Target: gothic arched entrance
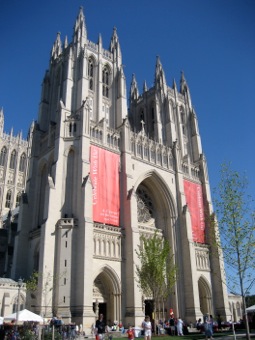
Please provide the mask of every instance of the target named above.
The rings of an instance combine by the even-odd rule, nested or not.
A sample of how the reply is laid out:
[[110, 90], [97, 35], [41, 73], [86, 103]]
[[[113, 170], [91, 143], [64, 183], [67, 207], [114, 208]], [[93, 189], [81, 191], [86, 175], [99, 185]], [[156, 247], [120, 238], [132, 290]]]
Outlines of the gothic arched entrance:
[[[168, 241], [171, 249], [169, 256], [171, 256], [177, 253], [176, 244], [176, 237], [174, 229], [176, 219], [177, 211], [174, 198], [172, 193], [164, 178], [155, 170], [151, 170], [141, 175], [137, 181], [136, 186], [134, 186], [135, 192], [137, 215], [137, 225], [140, 235], [144, 235], [146, 237], [152, 237], [156, 230], [159, 236], [160, 235]], [[144, 299], [145, 304], [144, 309], [146, 315], [149, 315], [154, 318], [165, 319], [167, 311], [170, 307], [177, 311], [177, 298], [174, 292], [169, 295], [167, 300], [160, 301], [156, 307], [157, 313], [154, 317], [153, 314], [153, 301], [151, 300], [152, 296], [145, 296]], [[176, 283], [173, 288], [173, 292], [176, 290]]]
[[205, 313], [213, 314], [212, 311], [212, 297], [211, 290], [207, 281], [202, 277], [201, 276], [198, 282], [199, 295], [200, 303], [200, 309], [203, 315], [207, 314]]
[[96, 315], [96, 318], [98, 318], [99, 314], [103, 314], [105, 320], [108, 325], [112, 325], [114, 321], [121, 321], [121, 296], [120, 281], [116, 273], [112, 269], [108, 267], [104, 267], [101, 273], [95, 278], [93, 286], [93, 309]]

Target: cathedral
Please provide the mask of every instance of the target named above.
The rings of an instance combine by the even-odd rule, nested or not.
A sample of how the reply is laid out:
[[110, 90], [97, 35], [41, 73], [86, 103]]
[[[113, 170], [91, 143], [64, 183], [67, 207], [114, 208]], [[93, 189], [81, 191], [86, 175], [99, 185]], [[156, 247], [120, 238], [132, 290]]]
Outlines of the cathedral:
[[225, 320], [230, 315], [227, 291], [224, 282], [225, 274], [220, 249], [217, 256], [211, 251], [213, 239], [206, 216], [213, 212], [206, 160], [203, 152], [197, 117], [192, 102], [189, 87], [182, 72], [179, 87], [174, 80], [172, 86], [167, 85], [164, 71], [160, 58], [156, 56], [154, 82], [150, 89], [144, 82], [142, 93], [139, 93], [137, 81], [133, 74], [128, 96], [122, 61], [121, 47], [116, 28], [113, 29], [109, 48], [104, 49], [100, 34], [97, 44], [88, 40], [85, 16], [81, 7], [76, 20], [71, 41], [64, 40], [57, 34], [51, 53], [49, 67], [43, 79], [38, 118], [31, 126], [29, 136], [29, 165], [26, 171], [26, 185], [21, 196], [18, 227], [11, 270], [11, 278], [28, 278], [34, 271], [39, 273], [37, 292], [30, 296], [30, 307], [37, 313], [45, 317], [58, 316], [66, 323], [75, 322], [88, 331], [100, 312], [104, 314], [108, 323], [118, 322], [140, 326], [145, 314], [151, 314], [152, 296], [145, 296], [138, 286], [136, 274], [137, 252], [142, 236], [151, 237], [156, 231], [169, 242], [178, 272], [177, 280], [172, 292], [161, 311], [161, 318], [169, 318], [169, 310], [187, 322], [193, 322], [207, 313], [214, 315], [220, 314]]

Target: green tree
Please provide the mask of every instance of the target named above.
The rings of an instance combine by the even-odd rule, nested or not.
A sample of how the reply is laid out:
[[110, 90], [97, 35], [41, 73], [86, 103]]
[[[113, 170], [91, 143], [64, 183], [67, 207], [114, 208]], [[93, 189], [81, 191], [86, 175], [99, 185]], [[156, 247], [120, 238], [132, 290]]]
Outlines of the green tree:
[[44, 274], [44, 275], [36, 271], [34, 271], [26, 281], [26, 288], [29, 294], [29, 298], [28, 300], [33, 299], [37, 300], [38, 296], [38, 286], [39, 280], [43, 280], [43, 287], [41, 292], [44, 299], [44, 305], [40, 307], [45, 309], [44, 310], [44, 317], [48, 317], [47, 316], [52, 314], [52, 311], [54, 314], [54, 309], [52, 297], [52, 292], [56, 286], [60, 286], [60, 279], [64, 276], [66, 272], [58, 276], [52, 275], [49, 271], [45, 273]]
[[[220, 181], [214, 202], [217, 219], [218, 237], [215, 242], [216, 248], [221, 247], [227, 274], [227, 284], [229, 289], [234, 292], [238, 292], [242, 297], [242, 301], [245, 315], [246, 331], [247, 339], [250, 339], [248, 322], [246, 312], [246, 303], [245, 298], [249, 290], [254, 283], [255, 255], [255, 235], [254, 216], [255, 218], [254, 202], [247, 193], [248, 182], [244, 175], [241, 175], [237, 172], [232, 170], [229, 165], [223, 164], [221, 170], [221, 177]], [[215, 217], [210, 220], [215, 224]]]
[[[177, 270], [174, 261], [174, 256], [171, 251], [168, 241], [165, 239], [156, 231], [152, 237], [141, 236], [141, 243], [136, 252], [141, 264], [136, 266], [136, 269], [138, 284], [141, 290], [145, 296], [153, 298], [153, 307], [154, 317], [156, 317], [156, 305], [167, 299], [176, 281]], [[155, 322], [153, 327], [156, 327]]]

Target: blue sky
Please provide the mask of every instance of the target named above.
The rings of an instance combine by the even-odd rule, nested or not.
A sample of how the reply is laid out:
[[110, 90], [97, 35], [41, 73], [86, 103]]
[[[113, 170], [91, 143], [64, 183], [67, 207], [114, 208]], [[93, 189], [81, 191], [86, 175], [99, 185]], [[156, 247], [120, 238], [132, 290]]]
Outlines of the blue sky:
[[183, 70], [191, 92], [192, 102], [197, 113], [203, 149], [207, 159], [212, 190], [218, 184], [220, 165], [224, 162], [232, 162], [232, 168], [247, 175], [249, 183], [249, 192], [255, 196], [255, 43], [255, 0], [159, 0], [155, 1], [141, 0], [54, 0], [33, 1], [29, 0], [2, 0], [0, 6], [0, 72], [1, 76], [0, 87], [0, 107], [4, 107], [5, 121], [5, 132], [9, 132], [12, 126], [16, 135], [21, 129], [26, 137], [31, 120], [36, 120], [40, 98], [41, 84], [45, 71], [48, 67], [50, 52], [57, 33], [61, 32], [62, 42], [67, 34], [69, 43], [72, 37], [73, 27], [81, 5], [84, 9], [89, 40], [97, 42], [101, 32], [104, 48], [108, 48], [114, 25], [116, 27], [121, 46], [127, 81], [127, 89], [129, 93], [131, 74], [135, 74], [141, 92], [144, 79], [149, 87], [153, 84], [156, 56], [160, 56], [168, 84], [172, 85], [174, 78], [179, 86], [180, 75]]

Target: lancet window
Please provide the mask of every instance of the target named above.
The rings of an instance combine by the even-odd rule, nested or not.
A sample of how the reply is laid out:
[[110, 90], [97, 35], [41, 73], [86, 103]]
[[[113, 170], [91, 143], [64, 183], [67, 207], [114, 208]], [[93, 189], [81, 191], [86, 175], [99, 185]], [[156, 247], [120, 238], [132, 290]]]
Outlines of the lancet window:
[[15, 168], [16, 160], [16, 150], [13, 150], [11, 154], [10, 163], [10, 168], [13, 169]]
[[6, 147], [3, 147], [1, 151], [0, 158], [0, 166], [4, 166], [5, 164], [7, 151]]
[[10, 190], [9, 189], [6, 195], [6, 199], [5, 206], [7, 208], [11, 208], [11, 203], [12, 195], [12, 191]]
[[25, 153], [23, 153], [20, 158], [19, 169], [20, 172], [24, 172], [25, 170], [26, 161], [26, 157]]
[[103, 89], [102, 87], [103, 95], [103, 96], [109, 98], [109, 82], [110, 84], [109, 77], [109, 71], [108, 67], [105, 66], [103, 69], [102, 76], [102, 83]]
[[76, 132], [76, 123], [74, 122], [70, 122], [69, 125], [69, 134], [70, 138], [71, 136], [75, 136]]
[[180, 110], [181, 122], [182, 128], [182, 132], [185, 136], [186, 135], [185, 120], [185, 115], [183, 107], [181, 107]]
[[16, 207], [20, 206], [21, 198], [21, 192], [18, 192], [17, 196], [16, 197]]
[[93, 77], [94, 79], [94, 68], [93, 59], [91, 58], [89, 58], [88, 63], [88, 73], [89, 85], [89, 89], [92, 90], [93, 90], [94, 86]]

